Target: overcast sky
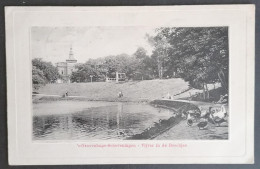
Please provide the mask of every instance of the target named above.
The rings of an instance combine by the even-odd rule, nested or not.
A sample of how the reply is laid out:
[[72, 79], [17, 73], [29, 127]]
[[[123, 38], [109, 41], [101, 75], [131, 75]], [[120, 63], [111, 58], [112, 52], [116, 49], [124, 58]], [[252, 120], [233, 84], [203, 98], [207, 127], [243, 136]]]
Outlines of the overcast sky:
[[69, 56], [70, 45], [73, 48], [74, 56], [80, 64], [86, 62], [89, 58], [93, 58], [93, 59], [110, 55], [117, 55], [123, 53], [131, 55], [135, 52], [138, 47], [144, 47], [148, 52], [148, 54], [151, 54], [152, 48], [148, 43], [145, 37], [146, 32], [151, 35], [153, 34], [155, 28], [141, 27], [32, 27], [31, 32], [31, 53], [33, 58], [42, 58], [46, 61], [50, 61], [54, 63], [66, 60]]

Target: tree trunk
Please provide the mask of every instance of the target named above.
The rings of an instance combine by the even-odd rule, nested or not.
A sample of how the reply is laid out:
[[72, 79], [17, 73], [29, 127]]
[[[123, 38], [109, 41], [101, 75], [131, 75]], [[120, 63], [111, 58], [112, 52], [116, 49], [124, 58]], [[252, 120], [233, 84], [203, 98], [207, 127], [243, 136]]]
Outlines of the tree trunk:
[[158, 62], [157, 65], [158, 63], [157, 67], [158, 65], [158, 76], [160, 80], [161, 78], [161, 67], [159, 57], [157, 61]]
[[205, 92], [205, 87], [203, 82], [203, 99], [205, 100], [206, 97]]
[[160, 79], [164, 78], [163, 77], [163, 67], [161, 66], [160, 72], [161, 71], [160, 75], [161, 75]]
[[158, 71], [159, 79], [162, 79], [163, 70], [162, 72], [163, 68], [161, 64], [162, 63], [158, 63]]
[[221, 85], [228, 93], [228, 85], [225, 79], [225, 75], [223, 71], [221, 69], [219, 73], [218, 71], [218, 76], [221, 83]]
[[206, 98], [207, 99], [209, 99], [209, 92], [208, 88], [207, 83], [205, 83], [206, 95], [207, 93]]

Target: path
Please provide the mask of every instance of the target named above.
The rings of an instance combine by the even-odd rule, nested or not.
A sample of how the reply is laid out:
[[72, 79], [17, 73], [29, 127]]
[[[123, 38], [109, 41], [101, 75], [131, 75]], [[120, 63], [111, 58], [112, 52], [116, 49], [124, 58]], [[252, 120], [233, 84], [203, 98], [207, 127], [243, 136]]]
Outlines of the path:
[[[153, 139], [159, 140], [180, 139], [184, 140], [189, 139], [204, 139], [208, 140], [217, 139], [228, 139], [228, 123], [224, 123], [219, 127], [215, 126], [215, 124], [208, 123], [208, 127], [203, 130], [198, 129], [196, 122], [193, 126], [189, 127], [186, 120], [182, 120], [182, 121], [168, 130], [162, 133], [158, 136]], [[158, 105], [159, 106], [160, 106], [173, 109], [180, 112], [183, 111], [187, 111], [191, 109], [195, 109], [199, 108], [202, 113], [206, 113], [210, 106], [211, 107], [219, 108], [223, 105], [221, 104], [217, 104], [206, 102], [193, 101], [185, 100], [176, 100], [165, 99], [161, 100], [156, 100], [151, 103]]]
[[226, 123], [223, 123], [220, 127], [216, 127], [216, 126], [210, 123], [209, 124], [207, 128], [203, 130], [199, 130], [199, 129], [196, 125], [196, 124], [190, 127], [186, 124], [186, 120], [184, 120], [178, 124], [167, 131], [154, 138], [154, 140], [178, 140], [197, 140], [199, 139], [204, 140], [223, 139], [228, 139], [228, 127]]

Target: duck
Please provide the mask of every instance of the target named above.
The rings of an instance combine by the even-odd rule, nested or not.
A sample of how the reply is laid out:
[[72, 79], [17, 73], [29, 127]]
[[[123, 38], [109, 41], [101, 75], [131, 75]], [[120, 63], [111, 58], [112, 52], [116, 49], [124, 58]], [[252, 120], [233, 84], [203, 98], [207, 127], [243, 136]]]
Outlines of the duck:
[[208, 125], [208, 118], [201, 118], [198, 124], [197, 125], [200, 130], [203, 129], [205, 129]]
[[198, 122], [199, 118], [200, 120], [201, 115], [201, 111], [198, 109], [194, 109], [187, 111], [188, 117], [187, 115], [187, 119], [193, 118], [191, 119], [195, 122]]
[[197, 124], [197, 126], [199, 127], [200, 131], [201, 129], [205, 129], [207, 127], [208, 123], [207, 121], [202, 121]]
[[201, 117], [201, 119], [199, 123], [197, 125], [200, 130], [203, 129], [204, 129], [208, 126], [208, 122], [210, 122], [214, 123], [213, 119], [212, 121], [212, 116], [213, 110], [212, 112], [212, 107], [209, 107], [208, 111], [204, 113], [203, 114]]
[[213, 118], [215, 119], [213, 119], [216, 125], [217, 124], [219, 127], [221, 123], [226, 122], [227, 121], [223, 118], [221, 118], [217, 116], [215, 117]]
[[206, 119], [207, 119], [207, 122], [209, 122], [213, 124], [215, 124], [215, 123], [213, 119], [213, 115], [214, 111], [212, 111], [212, 107], [209, 107], [209, 110], [205, 112], [201, 118]]
[[123, 135], [124, 137], [125, 133], [124, 131], [118, 131], [117, 134], [119, 135]]
[[192, 119], [188, 119], [187, 121], [187, 125], [190, 126], [194, 125], [193, 124], [193, 120]]
[[187, 124], [188, 126], [192, 126], [193, 124], [193, 120], [190, 114], [188, 112], [187, 119]]

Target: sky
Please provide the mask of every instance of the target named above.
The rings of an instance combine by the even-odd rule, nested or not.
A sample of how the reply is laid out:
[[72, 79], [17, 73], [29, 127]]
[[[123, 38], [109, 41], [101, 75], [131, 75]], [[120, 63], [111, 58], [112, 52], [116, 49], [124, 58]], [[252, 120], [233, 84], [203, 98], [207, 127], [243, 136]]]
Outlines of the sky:
[[149, 55], [152, 51], [152, 46], [148, 43], [145, 37], [146, 34], [153, 35], [155, 28], [147, 27], [31, 27], [31, 52], [32, 58], [41, 58], [46, 61], [50, 61], [54, 63], [65, 61], [69, 56], [69, 51], [71, 46], [74, 54], [74, 58], [78, 60], [78, 63], [82, 63], [86, 62], [90, 58], [94, 59], [111, 55], [116, 55], [124, 53], [131, 55], [136, 51], [138, 47], [142, 47], [146, 49]]

